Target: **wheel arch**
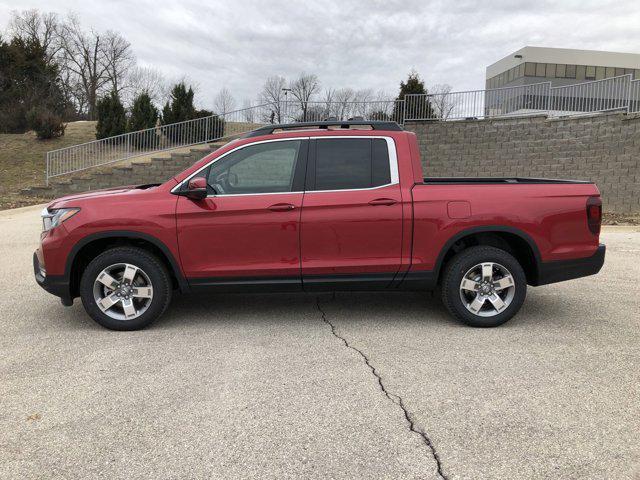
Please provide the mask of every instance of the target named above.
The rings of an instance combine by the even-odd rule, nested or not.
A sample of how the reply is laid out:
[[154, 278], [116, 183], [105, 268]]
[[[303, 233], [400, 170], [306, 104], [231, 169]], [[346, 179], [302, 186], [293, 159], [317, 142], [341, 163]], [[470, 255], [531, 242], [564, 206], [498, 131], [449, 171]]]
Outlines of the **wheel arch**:
[[183, 275], [179, 264], [168, 247], [159, 239], [151, 235], [134, 231], [111, 231], [92, 234], [85, 237], [75, 244], [67, 258], [65, 266], [65, 276], [68, 280], [72, 298], [79, 295], [79, 284], [82, 268], [86, 264], [99, 253], [111, 247], [126, 245], [135, 246], [146, 250], [155, 255], [165, 264], [174, 284], [180, 291], [185, 292], [189, 290], [188, 283]]
[[502, 249], [513, 255], [521, 265], [527, 277], [527, 283], [533, 285], [537, 284], [541, 260], [540, 252], [533, 238], [525, 232], [514, 227], [489, 225], [469, 228], [459, 232], [447, 241], [437, 257], [434, 272], [439, 283], [441, 279], [442, 269], [455, 254], [471, 246], [480, 245], [487, 245]]

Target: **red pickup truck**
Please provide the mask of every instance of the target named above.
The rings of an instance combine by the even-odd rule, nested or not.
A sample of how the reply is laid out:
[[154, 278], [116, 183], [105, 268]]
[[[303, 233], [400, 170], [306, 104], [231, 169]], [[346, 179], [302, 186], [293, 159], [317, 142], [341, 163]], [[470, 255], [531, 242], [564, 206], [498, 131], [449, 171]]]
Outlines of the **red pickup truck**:
[[447, 310], [467, 325], [485, 327], [501, 325], [513, 316], [525, 301], [527, 285], [537, 286], [598, 273], [604, 262], [605, 246], [600, 244], [601, 200], [597, 187], [590, 182], [520, 178], [424, 178], [416, 136], [391, 122], [325, 122], [264, 126], [230, 142], [165, 183], [104, 190], [68, 196], [51, 202], [44, 211], [41, 244], [33, 256], [36, 282], [70, 306], [78, 295], [90, 316], [104, 327], [120, 330], [140, 329], [158, 318], [169, 305], [173, 291], [307, 291], [383, 289], [387, 291], [440, 289]]

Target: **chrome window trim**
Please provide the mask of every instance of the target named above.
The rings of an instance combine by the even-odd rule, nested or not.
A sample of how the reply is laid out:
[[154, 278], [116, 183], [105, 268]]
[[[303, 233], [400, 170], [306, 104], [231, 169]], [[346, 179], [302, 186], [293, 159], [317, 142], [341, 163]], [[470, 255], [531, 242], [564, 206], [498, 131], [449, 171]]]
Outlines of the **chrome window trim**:
[[308, 194], [315, 193], [340, 192], [361, 191], [374, 190], [399, 184], [399, 176], [397, 152], [394, 140], [390, 136], [378, 135], [332, 135], [330, 136], [316, 136], [312, 137], [306, 136], [263, 140], [238, 146], [209, 162], [172, 188], [170, 192], [175, 193], [181, 188], [183, 184], [214, 163], [234, 152], [243, 148], [264, 143], [303, 140], [339, 139], [352, 138], [370, 138], [384, 139], [387, 144], [389, 156], [390, 176], [391, 182], [383, 185], [372, 187], [348, 189], [300, 191], [292, 192], [276, 192], [232, 194], [209, 195], [205, 198], [220, 197], [247, 196], [264, 195], [276, 195], [297, 194], [304, 193]]

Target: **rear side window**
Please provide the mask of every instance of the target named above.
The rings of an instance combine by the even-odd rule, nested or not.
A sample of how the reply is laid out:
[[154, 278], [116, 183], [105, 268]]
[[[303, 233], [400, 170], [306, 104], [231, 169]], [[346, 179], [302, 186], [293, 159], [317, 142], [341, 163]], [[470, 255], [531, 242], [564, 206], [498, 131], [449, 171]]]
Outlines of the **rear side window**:
[[369, 188], [384, 185], [390, 183], [389, 155], [386, 141], [382, 139], [372, 139], [368, 138], [350, 139], [316, 139], [315, 181], [315, 190], [336, 190]]

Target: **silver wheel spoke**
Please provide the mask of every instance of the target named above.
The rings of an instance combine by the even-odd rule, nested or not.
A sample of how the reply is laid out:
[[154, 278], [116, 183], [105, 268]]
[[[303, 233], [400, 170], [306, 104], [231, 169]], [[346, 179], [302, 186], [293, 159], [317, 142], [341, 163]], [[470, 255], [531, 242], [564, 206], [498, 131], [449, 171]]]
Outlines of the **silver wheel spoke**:
[[109, 309], [114, 305], [120, 301], [120, 297], [119, 299], [114, 292], [97, 302], [98, 307], [104, 312], [105, 312]]
[[489, 300], [496, 310], [498, 312], [500, 312], [506, 308], [507, 306], [504, 302], [498, 295], [494, 293], [488, 297]]
[[99, 276], [98, 275], [97, 281], [101, 283], [108, 288], [112, 290], [116, 289], [118, 285], [118, 281], [116, 280], [110, 275], [105, 271], [102, 271]]
[[494, 289], [497, 291], [504, 290], [502, 289], [508, 288], [514, 285], [513, 277], [510, 275], [508, 275], [504, 277], [494, 282], [493, 281]]
[[124, 281], [132, 286], [133, 282], [138, 270], [138, 268], [132, 265], [127, 264], [125, 270], [123, 274], [123, 281]]
[[479, 286], [478, 282], [476, 282], [467, 278], [462, 279], [461, 287], [462, 289], [470, 291], [477, 291], [479, 287]]
[[491, 281], [493, 277], [493, 264], [491, 263], [486, 263], [482, 264], [482, 279], [486, 281]]
[[476, 295], [476, 296], [472, 302], [470, 303], [468, 307], [472, 312], [477, 313], [482, 307], [485, 302], [486, 298], [479, 295]]
[[93, 298], [103, 314], [115, 320], [122, 321], [129, 321], [138, 318], [146, 312], [154, 300], [154, 289], [149, 275], [141, 268], [133, 264], [123, 262], [113, 264], [103, 269], [96, 277], [93, 284]]
[[124, 313], [126, 318], [131, 318], [136, 316], [137, 315], [135, 307], [134, 307], [132, 299], [124, 299], [126, 300], [122, 300], [122, 304]]
[[137, 287], [132, 290], [132, 297], [137, 298], [152, 298], [153, 294], [153, 291], [152, 287]]

